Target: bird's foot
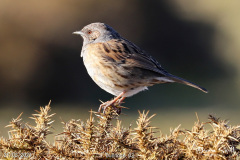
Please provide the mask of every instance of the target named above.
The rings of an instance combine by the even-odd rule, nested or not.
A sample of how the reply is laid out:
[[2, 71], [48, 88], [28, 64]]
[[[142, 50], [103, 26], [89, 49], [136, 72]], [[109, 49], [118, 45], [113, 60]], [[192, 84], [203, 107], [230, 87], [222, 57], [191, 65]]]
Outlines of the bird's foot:
[[116, 112], [118, 115], [121, 114], [121, 108], [126, 108], [119, 105], [123, 104], [121, 103], [125, 103], [120, 99], [116, 100], [118, 101], [110, 100], [112, 101], [102, 102], [102, 103], [99, 108], [98, 111], [100, 113], [102, 109], [104, 114], [112, 112]]

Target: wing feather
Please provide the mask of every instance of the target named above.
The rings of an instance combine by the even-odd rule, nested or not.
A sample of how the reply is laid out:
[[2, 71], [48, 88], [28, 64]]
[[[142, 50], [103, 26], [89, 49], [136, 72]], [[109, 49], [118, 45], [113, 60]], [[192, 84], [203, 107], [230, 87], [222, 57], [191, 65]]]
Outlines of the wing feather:
[[123, 66], [127, 66], [136, 67], [152, 71], [158, 73], [163, 76], [165, 76], [169, 73], [167, 71], [163, 69], [159, 63], [152, 57], [144, 51], [131, 42], [127, 40], [123, 39], [119, 40], [113, 39], [112, 40], [105, 42], [107, 43], [110, 50], [112, 50], [105, 56], [111, 57], [115, 62], [120, 64]]

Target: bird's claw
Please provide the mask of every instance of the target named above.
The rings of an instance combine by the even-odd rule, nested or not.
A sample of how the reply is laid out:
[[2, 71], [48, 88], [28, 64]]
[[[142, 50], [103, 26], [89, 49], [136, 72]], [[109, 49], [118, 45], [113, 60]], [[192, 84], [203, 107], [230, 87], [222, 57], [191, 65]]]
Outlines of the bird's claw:
[[105, 114], [107, 109], [108, 108], [110, 107], [113, 108], [116, 112], [118, 114], [122, 113], [121, 112], [121, 108], [123, 108], [118, 106], [123, 103], [124, 102], [122, 102], [118, 100], [117, 102], [109, 101], [106, 102], [101, 104], [98, 110], [99, 114], [100, 113], [102, 109], [104, 114]]

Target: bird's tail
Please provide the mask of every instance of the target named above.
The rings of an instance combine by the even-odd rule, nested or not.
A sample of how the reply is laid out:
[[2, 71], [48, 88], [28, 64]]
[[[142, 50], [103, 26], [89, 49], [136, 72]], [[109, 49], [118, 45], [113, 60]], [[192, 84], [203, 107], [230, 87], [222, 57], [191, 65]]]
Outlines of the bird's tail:
[[179, 77], [169, 74], [168, 74], [166, 78], [169, 78], [167, 79], [174, 81], [172, 82], [176, 82], [190, 86], [198, 89], [205, 93], [208, 93], [208, 90], [194, 83]]

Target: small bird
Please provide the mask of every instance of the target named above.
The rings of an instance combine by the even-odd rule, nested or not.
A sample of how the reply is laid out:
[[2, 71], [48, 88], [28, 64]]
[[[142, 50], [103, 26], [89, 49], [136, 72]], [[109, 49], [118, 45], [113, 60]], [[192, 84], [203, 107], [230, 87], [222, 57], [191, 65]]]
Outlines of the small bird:
[[115, 102], [122, 103], [125, 97], [129, 97], [147, 89], [147, 87], [157, 84], [164, 83], [169, 83], [176, 82], [190, 86], [198, 89], [206, 93], [209, 92], [204, 88], [199, 86], [189, 81], [171, 74], [161, 67], [161, 65], [151, 56], [143, 50], [133, 43], [122, 37], [113, 28], [108, 25], [103, 23], [98, 22], [96, 23], [92, 23], [86, 26], [80, 31], [73, 32], [73, 34], [77, 34], [83, 36], [83, 44], [81, 52], [81, 57], [83, 57], [83, 61], [88, 73], [95, 83], [104, 90], [111, 94], [116, 96], [113, 100], [103, 103], [99, 108], [99, 113], [103, 108], [103, 112], [109, 106], [113, 106]]

